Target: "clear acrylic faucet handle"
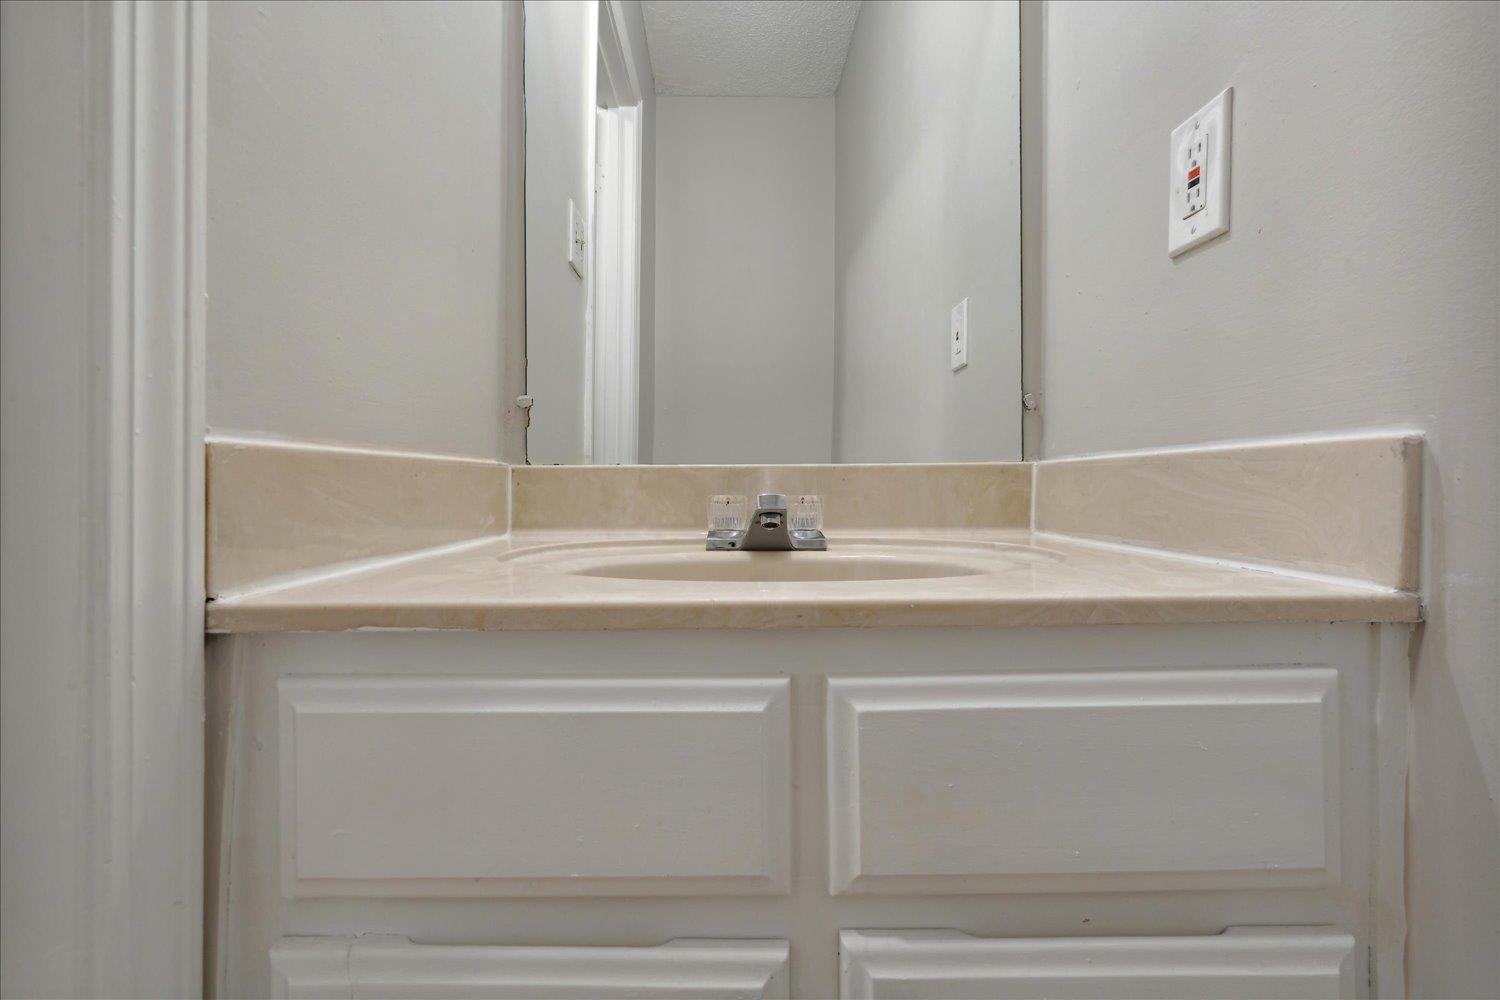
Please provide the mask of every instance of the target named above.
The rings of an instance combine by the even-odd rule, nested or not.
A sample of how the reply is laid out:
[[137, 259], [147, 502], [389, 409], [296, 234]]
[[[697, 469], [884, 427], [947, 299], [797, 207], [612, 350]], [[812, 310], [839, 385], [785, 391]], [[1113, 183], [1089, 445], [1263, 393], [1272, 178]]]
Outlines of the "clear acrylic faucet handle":
[[743, 495], [714, 495], [709, 498], [707, 513], [709, 531], [744, 531], [748, 524], [749, 506], [747, 497]]
[[821, 531], [823, 527], [823, 502], [819, 495], [802, 495], [793, 499], [790, 508], [790, 528], [795, 531]]

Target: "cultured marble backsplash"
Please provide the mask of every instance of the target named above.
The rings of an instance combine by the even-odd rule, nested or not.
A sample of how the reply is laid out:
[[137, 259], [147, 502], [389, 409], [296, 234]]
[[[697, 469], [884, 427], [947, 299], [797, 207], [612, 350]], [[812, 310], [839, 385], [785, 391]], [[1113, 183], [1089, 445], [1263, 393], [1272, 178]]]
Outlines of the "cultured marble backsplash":
[[278, 442], [211, 438], [207, 447], [207, 592], [213, 596], [263, 579], [338, 562], [415, 550], [508, 530], [509, 466], [495, 461]]
[[1028, 463], [876, 465], [524, 467], [483, 460], [243, 439], [215, 439], [208, 446], [208, 582], [213, 597], [327, 566], [514, 533], [655, 531], [680, 534], [704, 529], [707, 497], [719, 493], [809, 493], [822, 495], [829, 532], [928, 529], [951, 531], [1027, 530], [1325, 574], [1404, 591], [1418, 590], [1422, 440], [1416, 435], [1392, 433], [1156, 451]]
[[946, 464], [876, 465], [515, 467], [514, 472], [514, 529], [627, 528], [693, 529], [706, 525], [706, 498], [727, 492], [752, 497], [757, 493], [816, 494], [823, 498], [826, 523], [832, 528], [926, 527], [937, 528], [1026, 528], [1030, 522], [1031, 466], [1023, 463], [964, 463]]
[[1042, 462], [1037, 465], [1035, 529], [1201, 555], [1258, 562], [1359, 579], [1402, 590], [1418, 589], [1422, 439], [1412, 434], [1233, 445]]

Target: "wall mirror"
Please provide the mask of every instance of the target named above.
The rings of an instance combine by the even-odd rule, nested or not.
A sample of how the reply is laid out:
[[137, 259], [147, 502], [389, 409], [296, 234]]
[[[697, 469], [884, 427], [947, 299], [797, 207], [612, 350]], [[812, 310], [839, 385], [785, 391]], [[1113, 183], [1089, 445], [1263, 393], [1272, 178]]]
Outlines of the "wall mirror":
[[532, 464], [937, 462], [1021, 459], [1019, 10], [1017, 2], [903, 0], [527, 0], [525, 42], [528, 459]]

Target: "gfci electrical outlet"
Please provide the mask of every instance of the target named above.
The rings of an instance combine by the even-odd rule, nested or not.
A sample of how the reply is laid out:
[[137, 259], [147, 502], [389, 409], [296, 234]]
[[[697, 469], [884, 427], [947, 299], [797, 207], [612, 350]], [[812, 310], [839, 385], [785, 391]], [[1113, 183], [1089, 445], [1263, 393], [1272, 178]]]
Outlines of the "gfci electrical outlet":
[[1175, 257], [1189, 249], [1229, 231], [1230, 133], [1233, 88], [1227, 88], [1171, 133], [1169, 163], [1169, 256]]
[[955, 372], [967, 366], [967, 333], [969, 300], [966, 298], [951, 309], [949, 333], [951, 364], [951, 370]]
[[575, 273], [581, 278], [586, 274], [587, 239], [583, 216], [572, 199], [568, 200], [569, 241], [568, 262]]

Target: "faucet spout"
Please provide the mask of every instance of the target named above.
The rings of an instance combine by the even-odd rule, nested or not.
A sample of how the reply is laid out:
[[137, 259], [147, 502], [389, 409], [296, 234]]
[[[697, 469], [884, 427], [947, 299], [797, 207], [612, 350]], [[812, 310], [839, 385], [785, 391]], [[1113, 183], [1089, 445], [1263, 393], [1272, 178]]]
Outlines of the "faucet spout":
[[757, 496], [754, 510], [744, 527], [737, 529], [711, 529], [707, 535], [707, 550], [782, 551], [822, 551], [827, 549], [827, 538], [820, 529], [795, 525], [789, 513], [787, 495], [775, 493], [764, 493]]

